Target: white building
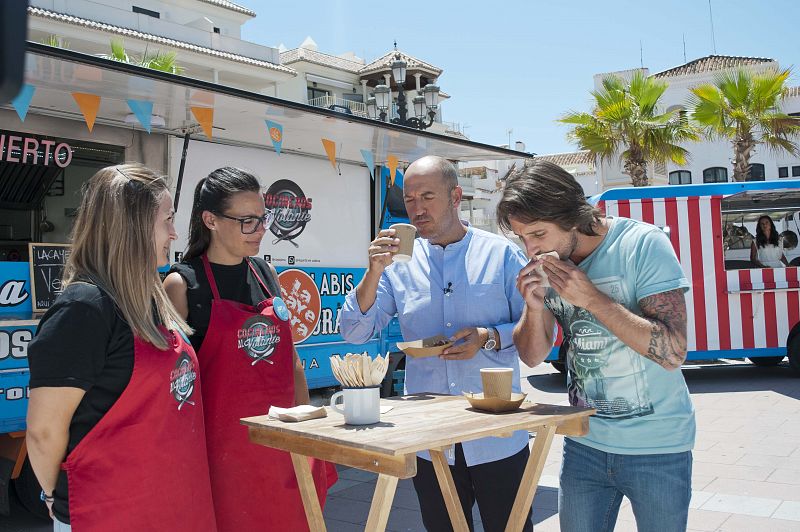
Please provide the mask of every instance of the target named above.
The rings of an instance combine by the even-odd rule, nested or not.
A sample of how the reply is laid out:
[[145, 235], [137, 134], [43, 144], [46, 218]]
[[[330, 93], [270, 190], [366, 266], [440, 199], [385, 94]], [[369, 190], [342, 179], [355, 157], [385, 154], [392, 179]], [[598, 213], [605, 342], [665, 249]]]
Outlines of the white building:
[[[745, 68], [755, 73], [781, 68], [776, 60], [765, 58], [710, 55], [655, 74], [651, 77], [669, 83], [661, 101], [661, 110], [686, 109], [690, 94], [689, 89], [701, 84], [712, 83], [719, 74]], [[649, 165], [648, 174], [652, 185], [702, 183], [731, 181], [733, 174], [733, 148], [729, 140], [708, 141], [704, 139], [699, 142], [682, 145], [692, 154], [686, 166], [679, 166], [670, 162], [665, 165]], [[790, 177], [800, 178], [800, 159], [784, 152], [775, 154], [762, 145], [757, 147], [751, 159], [751, 180], [769, 180]], [[582, 182], [588, 195], [611, 188], [630, 186], [630, 177], [623, 172], [621, 163], [617, 160], [597, 164], [597, 180], [600, 191]], [[783, 111], [789, 114], [800, 113], [800, 87], [792, 87], [783, 103]], [[628, 80], [636, 69], [595, 75], [594, 80], [595, 89], [599, 89], [604, 77], [614, 74]], [[648, 69], [642, 69], [648, 75]]]
[[146, 52], [177, 52], [177, 62], [184, 70], [186, 76], [268, 95], [277, 95], [276, 86], [292, 79], [298, 75], [293, 69], [281, 65], [278, 49], [241, 40], [241, 26], [256, 16], [255, 12], [225, 0], [135, 0], [128, 2], [117, 0], [30, 0], [28, 38], [33, 41], [44, 41], [55, 35], [64, 43], [64, 47], [85, 53], [100, 55], [109, 54], [111, 40], [121, 40], [129, 55], [140, 56]]
[[[281, 52], [281, 63], [294, 69], [299, 74], [296, 78], [285, 83], [280, 88], [280, 97], [309, 104], [314, 106], [338, 110], [367, 118], [366, 102], [376, 85], [383, 84], [391, 88], [393, 99], [398, 97], [397, 86], [391, 74], [391, 64], [397, 55], [407, 63], [406, 80], [403, 87], [410, 117], [413, 113], [413, 97], [417, 96], [425, 85], [434, 84], [442, 73], [442, 69], [398, 50], [393, 50], [369, 63], [350, 52], [339, 55], [333, 55], [318, 51], [318, 45], [308, 36], [299, 47]], [[439, 106], [433, 125], [427, 131], [447, 135], [464, 136], [460, 125], [442, 121], [442, 102], [450, 96], [440, 91]], [[397, 116], [396, 107], [388, 115], [389, 120]]]
[[[413, 114], [412, 100], [425, 85], [435, 82], [444, 70], [395, 49], [369, 63], [351, 53], [336, 56], [321, 52], [310, 36], [296, 49], [284, 51], [242, 40], [241, 26], [256, 16], [256, 12], [227, 0], [38, 0], [30, 0], [28, 39], [45, 43], [52, 35], [62, 42], [64, 48], [95, 55], [110, 55], [112, 39], [122, 41], [128, 55], [139, 57], [146, 53], [174, 52], [185, 76], [289, 100], [366, 116], [366, 101], [375, 85], [385, 84], [391, 87], [393, 99], [397, 97], [397, 87], [391, 76], [391, 63], [397, 54], [407, 62], [407, 78], [404, 87], [409, 113]], [[442, 121], [441, 103], [450, 97], [441, 91], [439, 108], [429, 132], [464, 137], [460, 124]], [[394, 107], [387, 118], [398, 116]]]
[[588, 150], [581, 151], [540, 155], [535, 156], [533, 160], [542, 161], [547, 161], [559, 165], [576, 179], [583, 188], [586, 196], [597, 194], [602, 192], [594, 157], [591, 156]]

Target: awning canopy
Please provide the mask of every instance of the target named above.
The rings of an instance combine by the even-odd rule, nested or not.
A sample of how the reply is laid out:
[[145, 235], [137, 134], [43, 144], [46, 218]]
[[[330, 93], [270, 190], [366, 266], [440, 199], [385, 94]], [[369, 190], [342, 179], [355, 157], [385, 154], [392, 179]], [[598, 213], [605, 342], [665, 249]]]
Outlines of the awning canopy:
[[127, 128], [141, 128], [128, 105], [129, 99], [153, 102], [153, 132], [182, 136], [187, 129], [195, 140], [207, 140], [190, 109], [195, 106], [213, 108], [213, 142], [273, 148], [265, 120], [281, 123], [283, 130], [281, 151], [327, 157], [321, 138], [336, 142], [336, 155], [339, 160], [363, 164], [361, 150], [371, 150], [378, 165], [384, 163], [391, 154], [403, 162], [409, 162], [424, 155], [432, 154], [458, 161], [512, 159], [530, 157], [527, 153], [416, 130], [231, 88], [61, 49], [29, 43], [26, 58], [26, 82], [36, 87], [29, 112], [83, 121], [83, 117], [72, 95], [75, 91], [102, 97], [95, 123]]

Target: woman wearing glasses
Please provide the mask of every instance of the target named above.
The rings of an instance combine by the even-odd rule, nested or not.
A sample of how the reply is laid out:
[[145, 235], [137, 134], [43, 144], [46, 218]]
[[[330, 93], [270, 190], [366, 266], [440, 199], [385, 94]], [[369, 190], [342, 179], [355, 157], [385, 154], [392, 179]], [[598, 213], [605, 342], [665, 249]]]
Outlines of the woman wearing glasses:
[[[182, 263], [174, 265], [164, 284], [167, 293], [178, 311], [195, 331], [190, 340], [197, 351], [204, 382], [202, 389], [212, 490], [217, 524], [219, 531], [290, 530], [307, 530], [307, 523], [289, 454], [250, 443], [246, 428], [239, 423], [240, 418], [266, 413], [270, 406], [287, 407], [309, 403], [309, 394], [302, 365], [293, 346], [289, 312], [281, 298], [276, 272], [271, 265], [255, 257], [272, 218], [272, 212], [266, 212], [259, 182], [253, 175], [236, 168], [224, 167], [213, 172], [196, 185], [191, 215], [188, 247]], [[327, 489], [336, 479], [335, 470], [323, 462], [312, 463], [318, 495], [323, 503]]]

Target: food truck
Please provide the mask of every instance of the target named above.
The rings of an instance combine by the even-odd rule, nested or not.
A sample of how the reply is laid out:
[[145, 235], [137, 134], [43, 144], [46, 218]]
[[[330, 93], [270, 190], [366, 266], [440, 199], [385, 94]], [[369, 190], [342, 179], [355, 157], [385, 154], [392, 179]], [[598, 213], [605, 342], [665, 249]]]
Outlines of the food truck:
[[[275, 265], [292, 315], [294, 339], [311, 388], [335, 385], [328, 356], [350, 352], [384, 353], [394, 347], [399, 329], [390, 327], [364, 345], [345, 344], [339, 333], [339, 313], [345, 294], [360, 281], [367, 265], [367, 248], [379, 225], [403, 219], [401, 191], [403, 165], [429, 153], [457, 161], [525, 158], [524, 153], [440, 135], [270, 97], [29, 42], [25, 62], [25, 86], [12, 105], [0, 105], [0, 492], [0, 513], [7, 513], [9, 478], [26, 508], [42, 512], [38, 485], [25, 457], [24, 432], [28, 393], [27, 347], [42, 314], [62, 290], [59, 266], [69, 254], [69, 235], [84, 182], [102, 167], [135, 160], [170, 176], [177, 205], [176, 228], [181, 237], [173, 247], [171, 261], [180, 260], [186, 240], [192, 198], [196, 181], [220, 166], [238, 166], [254, 172], [264, 185], [265, 205], [277, 214], [262, 243], [260, 255]], [[384, 196], [395, 198], [384, 216]]]
[[[798, 234], [800, 230], [800, 180], [779, 179], [768, 181], [611, 189], [591, 199], [607, 215], [627, 217], [656, 225], [666, 232], [691, 286], [686, 295], [688, 326], [688, 360], [747, 359], [757, 366], [775, 366], [788, 356], [789, 366], [800, 376], [800, 291]], [[757, 220], [765, 215], [771, 217], [780, 236], [779, 242], [789, 267], [759, 268], [751, 262], [751, 246], [755, 239]], [[559, 347], [563, 338], [560, 330], [557, 343], [548, 359], [563, 371], [563, 359], [559, 361]]]

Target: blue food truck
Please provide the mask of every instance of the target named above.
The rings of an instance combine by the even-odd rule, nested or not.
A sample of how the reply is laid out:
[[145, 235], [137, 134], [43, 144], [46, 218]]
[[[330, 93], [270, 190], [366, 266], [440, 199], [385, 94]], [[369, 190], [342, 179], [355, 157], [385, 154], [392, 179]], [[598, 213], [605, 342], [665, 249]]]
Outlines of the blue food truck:
[[[400, 329], [393, 323], [365, 345], [348, 345], [339, 334], [339, 314], [346, 292], [360, 281], [367, 264], [367, 248], [379, 226], [404, 220], [401, 189], [403, 165], [425, 154], [437, 154], [457, 162], [524, 158], [527, 154], [252, 93], [29, 42], [26, 55], [25, 82], [35, 90], [24, 121], [10, 105], [0, 104], [0, 514], [8, 512], [8, 488], [13, 486], [25, 507], [41, 513], [38, 484], [26, 459], [24, 432], [28, 393], [27, 345], [35, 333], [40, 314], [61, 290], [58, 272], [35, 270], [32, 284], [29, 243], [67, 243], [82, 184], [101, 167], [134, 160], [170, 175], [178, 202], [177, 229], [185, 237], [173, 246], [172, 262], [180, 259], [188, 228], [190, 201], [196, 181], [218, 166], [233, 165], [251, 169], [265, 186], [265, 203], [279, 213], [262, 243], [261, 254], [278, 268], [284, 296], [293, 312], [295, 341], [312, 389], [337, 385], [329, 366], [329, 355], [366, 351], [371, 354], [395, 352]], [[90, 129], [72, 93], [92, 94], [100, 103]], [[152, 120], [144, 127], [130, 102], [152, 104]], [[213, 117], [209, 123], [198, 122], [197, 106], [207, 110], [203, 117]], [[402, 357], [395, 353], [390, 371], [402, 366]], [[387, 379], [383, 391], [390, 394], [393, 383]], [[400, 161], [399, 167], [389, 168], [388, 161]]]

